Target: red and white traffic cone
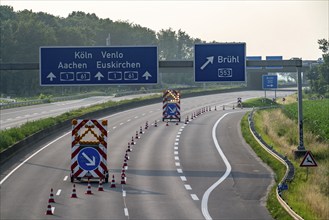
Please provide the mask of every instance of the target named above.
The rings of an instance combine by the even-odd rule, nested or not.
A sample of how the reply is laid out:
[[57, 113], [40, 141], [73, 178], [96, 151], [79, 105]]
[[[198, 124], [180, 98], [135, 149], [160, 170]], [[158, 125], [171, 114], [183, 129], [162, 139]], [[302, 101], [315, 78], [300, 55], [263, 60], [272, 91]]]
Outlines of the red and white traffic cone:
[[131, 145], [134, 145], [135, 144], [134, 140], [134, 136], [133, 138], [132, 136]]
[[166, 122], [166, 126], [169, 126], [168, 121]]
[[209, 111], [213, 111], [211, 109], [211, 106], [209, 106]]
[[73, 188], [71, 196], [71, 198], [77, 198], [76, 189], [75, 188], [75, 184], [73, 184]]
[[126, 184], [126, 177], [125, 173], [122, 173], [121, 176], [121, 184]]
[[116, 188], [115, 179], [113, 174], [111, 183], [110, 187], [112, 188]]
[[89, 180], [88, 178], [88, 183], [87, 190], [85, 194], [91, 195], [92, 194], [93, 194], [91, 190], [91, 185]]
[[48, 203], [55, 203], [53, 192], [53, 191], [52, 187], [51, 190], [49, 198]]
[[45, 214], [48, 215], [53, 215], [52, 210], [51, 204], [49, 203], [48, 202], [47, 209], [47, 210]]
[[138, 133], [143, 134], [142, 126], [140, 126], [140, 132]]
[[123, 167], [126, 171], [128, 168], [127, 161], [128, 160], [124, 159]]
[[235, 109], [235, 106], [233, 105], [232, 109]]
[[215, 111], [217, 111], [217, 107], [215, 105]]
[[157, 127], [157, 120], [155, 120], [154, 126]]
[[99, 182], [98, 191], [104, 191], [102, 182], [102, 178], [100, 178]]
[[178, 125], [178, 121], [176, 121], [176, 125]]
[[148, 121], [146, 121], [145, 128], [146, 129], [148, 129]]
[[139, 139], [138, 131], [136, 131], [135, 139]]
[[129, 152], [133, 151], [132, 150], [130, 146], [130, 143], [128, 141], [128, 146], [127, 151]]
[[129, 160], [129, 156], [127, 152], [126, 151], [124, 158], [127, 160]]
[[223, 105], [223, 110], [225, 110], [225, 105]]

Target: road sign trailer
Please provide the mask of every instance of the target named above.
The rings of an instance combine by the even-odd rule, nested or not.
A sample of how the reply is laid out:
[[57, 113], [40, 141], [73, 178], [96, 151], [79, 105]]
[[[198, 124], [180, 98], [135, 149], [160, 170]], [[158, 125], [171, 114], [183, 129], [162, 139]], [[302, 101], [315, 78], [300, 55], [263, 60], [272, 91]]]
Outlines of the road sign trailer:
[[162, 121], [166, 121], [164, 120], [171, 121], [181, 121], [180, 102], [180, 91], [176, 90], [166, 90], [164, 91], [163, 92], [163, 116]]

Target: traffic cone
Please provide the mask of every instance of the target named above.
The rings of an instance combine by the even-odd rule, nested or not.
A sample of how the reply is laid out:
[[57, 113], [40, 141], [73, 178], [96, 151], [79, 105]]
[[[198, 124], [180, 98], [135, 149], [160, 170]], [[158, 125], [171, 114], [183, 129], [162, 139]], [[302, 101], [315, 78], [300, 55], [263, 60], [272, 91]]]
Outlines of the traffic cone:
[[215, 105], [215, 111], [217, 111], [217, 107]]
[[48, 202], [47, 209], [47, 210], [45, 214], [48, 215], [53, 215], [52, 210], [51, 204], [49, 203]]
[[148, 121], [146, 121], [145, 125], [145, 129], [148, 129]]
[[91, 187], [89, 179], [88, 180], [88, 185], [87, 190], [85, 194], [88, 194], [89, 195], [93, 194], [91, 190]]
[[49, 198], [48, 203], [55, 203], [53, 192], [53, 191], [52, 187], [51, 190]]
[[112, 188], [116, 188], [115, 179], [113, 174], [111, 183], [110, 187]]
[[178, 121], [176, 121], [176, 125], [178, 125]]
[[169, 126], [168, 121], [166, 122], [166, 126]]
[[143, 134], [142, 126], [140, 126], [140, 132], [138, 133]]
[[225, 110], [225, 105], [223, 105], [223, 110]]
[[124, 158], [127, 160], [129, 160], [129, 156], [127, 152], [126, 151]]
[[209, 111], [213, 111], [211, 109], [211, 106], [209, 106]]
[[157, 127], [157, 121], [155, 120], [154, 126]]
[[134, 136], [133, 138], [132, 136], [131, 145], [134, 145], [135, 144], [134, 140]]
[[102, 182], [102, 178], [100, 178], [99, 182], [98, 191], [104, 191]]
[[136, 132], [135, 139], [139, 139], [138, 132], [137, 130]]
[[71, 196], [71, 198], [77, 198], [76, 189], [75, 188], [75, 184], [73, 184], [73, 188]]
[[235, 109], [235, 106], [233, 105], [232, 109]]
[[123, 164], [123, 168], [127, 170], [128, 169], [127, 160], [125, 159]]
[[130, 143], [128, 141], [128, 150], [127, 148], [128, 152], [129, 152], [133, 151], [132, 150], [130, 146]]
[[126, 184], [126, 177], [125, 173], [122, 173], [121, 176], [121, 184]]

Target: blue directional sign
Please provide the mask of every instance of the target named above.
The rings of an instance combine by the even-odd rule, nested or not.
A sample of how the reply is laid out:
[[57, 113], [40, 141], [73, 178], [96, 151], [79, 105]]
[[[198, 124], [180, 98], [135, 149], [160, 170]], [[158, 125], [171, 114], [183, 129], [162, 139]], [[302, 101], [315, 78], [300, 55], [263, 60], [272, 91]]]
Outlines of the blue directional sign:
[[262, 80], [262, 82], [263, 86], [262, 84], [263, 89], [274, 89], [278, 88], [278, 79], [277, 75], [263, 75]]
[[[281, 56], [266, 56], [266, 60], [281, 60], [284, 58]], [[284, 67], [280, 66], [268, 66], [270, 67], [266, 67], [266, 69], [281, 69]]]
[[79, 151], [77, 158], [77, 161], [81, 169], [88, 171], [95, 170], [100, 164], [100, 155], [96, 148], [90, 147], [86, 147]]
[[157, 84], [158, 80], [158, 55], [156, 46], [140, 46], [138, 47], [40, 47], [40, 85], [44, 86], [87, 85], [99, 85], [118, 84], [122, 85], [145, 84]]
[[246, 43], [220, 43], [218, 44], [196, 44], [194, 48], [195, 50], [194, 66], [195, 78], [195, 82], [223, 82], [227, 81], [230, 82], [234, 81], [237, 82], [241, 81], [245, 81], [246, 67]]
[[168, 103], [166, 109], [166, 111], [167, 115], [171, 116], [176, 115], [177, 111], [178, 111], [176, 103]]
[[[248, 56], [247, 55], [246, 60], [252, 60], [253, 61], [258, 60], [262, 60], [262, 56]], [[248, 66], [247, 69], [262, 69], [262, 67], [252, 66]]]

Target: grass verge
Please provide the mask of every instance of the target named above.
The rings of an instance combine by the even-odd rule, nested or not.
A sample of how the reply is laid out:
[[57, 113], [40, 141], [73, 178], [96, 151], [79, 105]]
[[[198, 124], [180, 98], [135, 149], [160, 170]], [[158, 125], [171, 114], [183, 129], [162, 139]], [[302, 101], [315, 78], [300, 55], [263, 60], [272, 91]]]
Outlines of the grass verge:
[[250, 146], [261, 159], [266, 164], [271, 167], [275, 174], [275, 184], [268, 194], [267, 205], [266, 205], [273, 218], [277, 219], [288, 220], [292, 219], [280, 204], [276, 198], [276, 188], [278, 184], [283, 177], [285, 173], [286, 167], [280, 162], [273, 157], [268, 155], [267, 151], [262, 148], [254, 138], [249, 129], [248, 118], [247, 120], [248, 114], [248, 112], [243, 118], [241, 121], [241, 129], [243, 137]]

